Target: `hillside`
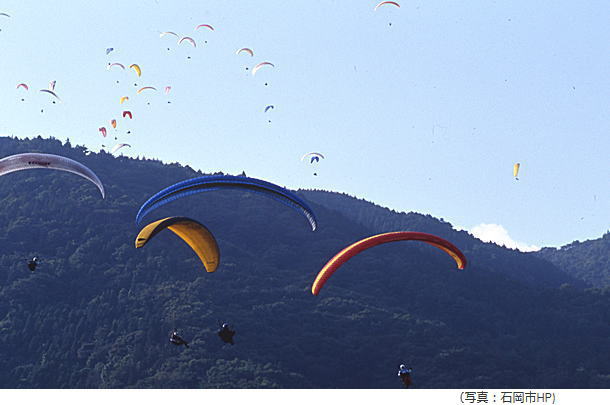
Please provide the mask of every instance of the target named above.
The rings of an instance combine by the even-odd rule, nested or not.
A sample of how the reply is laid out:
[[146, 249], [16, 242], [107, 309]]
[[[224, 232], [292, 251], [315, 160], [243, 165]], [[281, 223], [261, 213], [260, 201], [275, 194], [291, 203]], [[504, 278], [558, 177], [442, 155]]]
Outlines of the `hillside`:
[[[171, 215], [189, 216], [205, 224], [218, 239], [222, 261], [216, 273], [206, 273], [196, 255], [171, 232], [163, 232], [142, 249], [134, 249], [136, 210], [150, 195], [178, 181], [204, 174], [188, 167], [151, 160], [117, 157], [104, 153], [85, 155], [84, 148], [53, 140], [0, 138], [0, 157], [22, 152], [54, 153], [75, 159], [95, 171], [106, 187], [106, 200], [93, 185], [71, 173], [31, 170], [0, 176], [0, 388], [401, 388], [395, 372], [402, 361], [414, 367], [414, 385], [419, 388], [496, 388], [501, 387], [610, 388], [609, 360], [598, 354], [610, 352], [608, 289], [583, 289], [584, 283], [546, 259], [484, 243], [438, 219], [414, 213], [396, 213], [363, 201], [331, 192], [298, 191], [311, 205], [319, 219], [319, 229], [313, 233], [301, 215], [267, 198], [246, 192], [220, 191], [195, 195], [167, 204], [145, 219], [151, 221]], [[457, 271], [451, 258], [436, 249], [414, 241], [376, 247], [352, 259], [334, 275], [317, 298], [308, 291], [318, 271], [337, 251], [362, 237], [399, 229], [434, 233], [456, 244], [470, 260], [466, 271]], [[219, 322], [228, 322], [237, 329], [235, 346], [223, 345], [215, 334]], [[175, 327], [192, 344], [189, 349], [168, 344], [168, 333]], [[42, 261], [36, 273], [28, 272], [25, 260], [36, 255]]]

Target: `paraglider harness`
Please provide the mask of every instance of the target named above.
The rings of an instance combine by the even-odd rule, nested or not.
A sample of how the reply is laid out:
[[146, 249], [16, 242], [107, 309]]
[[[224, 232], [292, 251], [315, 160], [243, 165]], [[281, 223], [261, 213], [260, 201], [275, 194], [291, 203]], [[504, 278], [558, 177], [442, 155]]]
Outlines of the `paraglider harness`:
[[169, 341], [173, 344], [177, 346], [183, 345], [188, 348], [188, 342], [178, 335], [176, 330], [175, 330], [171, 333]]
[[217, 334], [224, 343], [229, 343], [232, 345], [234, 344], [233, 337], [236, 333], [236, 332], [230, 329], [227, 323], [221, 325], [219, 320], [220, 329]]
[[412, 369], [407, 367], [403, 368], [401, 368], [398, 373], [398, 375], [401, 379], [405, 387], [405, 388], [409, 388], [412, 383], [411, 375]]

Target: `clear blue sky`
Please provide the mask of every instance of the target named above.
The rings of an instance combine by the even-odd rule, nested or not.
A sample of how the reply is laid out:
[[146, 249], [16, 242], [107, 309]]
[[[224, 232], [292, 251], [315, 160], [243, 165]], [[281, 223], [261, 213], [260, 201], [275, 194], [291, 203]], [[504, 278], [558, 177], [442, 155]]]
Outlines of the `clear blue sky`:
[[[373, 11], [376, 1], [137, 1], [50, 2], [15, 0], [0, 5], [12, 18], [0, 17], [0, 135], [51, 136], [94, 148], [126, 141], [134, 147], [124, 153], [180, 162], [205, 171], [242, 172], [292, 188], [320, 188], [349, 193], [397, 210], [429, 213], [468, 230], [480, 224], [500, 224], [514, 240], [539, 246], [553, 246], [598, 237], [610, 228], [610, 75], [608, 3], [604, 1], [399, 1], [401, 8], [389, 6]], [[326, 155], [316, 175], [299, 157], [313, 150]], [[199, 46], [177, 45], [175, 37], [158, 38], [163, 30], [193, 37]], [[140, 64], [143, 75], [138, 79], [133, 71], [106, 70], [107, 63]], [[52, 104], [50, 95], [37, 92], [56, 79], [56, 91], [64, 103]], [[247, 69], [264, 60], [275, 64], [275, 68], [263, 68], [253, 77]], [[150, 84], [160, 91], [135, 95], [136, 88]], [[521, 162], [520, 181], [512, 179], [513, 163]], [[119, 117], [123, 109], [131, 110], [135, 117], [130, 123]], [[254, 57], [234, 52], [243, 46], [254, 49]], [[118, 119], [117, 142], [108, 121]], [[111, 135], [104, 141], [97, 129], [104, 125]], [[215, 26], [215, 31], [193, 29], [203, 23]], [[32, 88], [26, 93], [14, 87], [22, 81]], [[125, 94], [131, 99], [122, 106], [117, 101]], [[162, 92], [166, 85], [173, 86], [169, 97]], [[263, 114], [264, 106], [271, 104], [276, 108]], [[107, 57], [105, 48], [116, 48]]]

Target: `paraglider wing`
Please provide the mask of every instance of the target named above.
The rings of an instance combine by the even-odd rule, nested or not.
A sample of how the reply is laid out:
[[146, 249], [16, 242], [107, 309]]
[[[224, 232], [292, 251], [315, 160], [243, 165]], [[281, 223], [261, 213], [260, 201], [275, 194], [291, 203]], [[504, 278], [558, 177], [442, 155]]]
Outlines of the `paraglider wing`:
[[111, 121], [111, 125], [114, 129], [115, 127], [116, 129], [117, 123], [116, 119], [112, 119]]
[[242, 52], [245, 52], [249, 54], [252, 58], [254, 54], [252, 50], [253, 49], [247, 48], [242, 48], [236, 51], [237, 56], [238, 55]]
[[101, 127], [97, 130], [102, 133], [103, 137], [106, 137], [107, 136], [107, 132], [105, 127]]
[[180, 36], [174, 32], [163, 32], [161, 33], [160, 34], [160, 38], [161, 38], [167, 35], [173, 35], [177, 38]]
[[184, 41], [187, 41], [190, 42], [195, 48], [196, 46], [195, 40], [190, 37], [185, 37], [187, 36], [183, 37], [179, 40], [178, 44], [180, 44]]
[[376, 11], [378, 8], [384, 5], [393, 5], [400, 8], [400, 6], [397, 2], [391, 1], [383, 1], [381, 2], [375, 6], [374, 10]]
[[29, 90], [29, 89], [28, 85], [24, 83], [21, 83], [16, 86], [17, 89], [22, 88], [26, 89], [24, 90]]
[[157, 208], [170, 202], [183, 197], [206, 191], [224, 189], [234, 189], [248, 191], [258, 193], [271, 198], [299, 212], [306, 217], [310, 224], [313, 231], [315, 231], [317, 226], [317, 221], [314, 213], [307, 203], [292, 192], [280, 186], [258, 179], [242, 176], [220, 175], [210, 175], [187, 180], [177, 183], [157, 193], [147, 200], [140, 208], [136, 217], [136, 223], [140, 223], [143, 217]]
[[255, 75], [258, 70], [264, 66], [269, 66], [274, 67], [274, 65], [272, 63], [268, 62], [262, 62], [258, 64], [252, 69], [252, 75]]
[[425, 233], [415, 232], [391, 232], [376, 235], [363, 239], [343, 249], [328, 262], [324, 266], [318, 274], [312, 286], [311, 290], [313, 295], [317, 295], [330, 276], [343, 264], [351, 258], [361, 252], [369, 248], [385, 243], [398, 241], [413, 240], [425, 242], [442, 250], [449, 254], [456, 262], [459, 269], [464, 269], [467, 262], [466, 258], [458, 248], [449, 242], [437, 236]]
[[141, 70], [138, 64], [133, 64], [128, 67], [132, 68], [137, 74], [139, 78], [141, 75]]
[[214, 29], [211, 25], [207, 24], [201, 24], [199, 25], [195, 28], [196, 30], [202, 27], [205, 27], [211, 30], [212, 31], [214, 31]]
[[207, 272], [213, 272], [217, 269], [220, 259], [220, 254], [217, 242], [211, 232], [202, 224], [192, 219], [184, 217], [168, 217], [149, 224], [141, 230], [136, 239], [135, 244], [136, 248], [142, 247], [158, 233], [167, 228], [169, 229], [186, 242], [195, 252], [205, 267]]
[[274, 109], [274, 106], [272, 105], [268, 105], [267, 107], [266, 105], [264, 112], [266, 112], [270, 109]]
[[78, 175], [92, 182], [97, 186], [101, 193], [103, 198], [105, 198], [105, 191], [103, 185], [98, 177], [92, 170], [78, 162], [62, 156], [50, 154], [34, 153], [23, 153], [6, 157], [0, 160], [0, 176], [17, 171], [31, 169], [52, 169], [70, 172]]
[[56, 81], [54, 80], [49, 82], [49, 90], [54, 91], [56, 83]]
[[139, 94], [145, 90], [152, 90], [156, 91], [157, 89], [154, 87], [150, 86], [147, 86], [143, 87], [138, 90], [137, 89], [137, 94]]
[[6, 13], [2, 12], [1, 14], [0, 12], [0, 16], [4, 16], [10, 18], [10, 15]]
[[515, 163], [513, 169], [513, 176], [516, 178], [514, 179], [518, 179], [518, 176], [520, 167], [520, 163]]
[[124, 119], [127, 116], [129, 116], [130, 119], [132, 119], [132, 113], [129, 111], [123, 111], [122, 115]]
[[117, 151], [124, 147], [131, 147], [131, 144], [121, 143], [114, 146], [111, 152], [111, 154], [113, 154]]
[[125, 66], [123, 64], [116, 62], [112, 63], [108, 65], [108, 70], [110, 70], [113, 66], [117, 66], [121, 68], [123, 70], [125, 70]]
[[61, 100], [54, 91], [46, 89], [41, 89], [40, 92], [43, 92], [48, 93], [54, 96], [57, 100], [61, 102]]
[[106, 55], [107, 55], [115, 49], [113, 48], [106, 48]]
[[170, 93], [172, 87], [170, 86], [166, 86], [164, 90], [164, 91], [166, 95]]
[[120, 104], [121, 104], [125, 103], [123, 102], [129, 100], [129, 97], [125, 96], [124, 96], [120, 98]]
[[307, 157], [312, 156], [312, 161], [311, 159], [310, 163], [313, 163], [313, 157], [317, 157], [318, 158], [317, 161], [319, 161], [319, 157], [320, 158], [324, 159], [325, 158], [321, 153], [315, 152], [309, 152], [302, 156], [301, 161], [304, 161]]

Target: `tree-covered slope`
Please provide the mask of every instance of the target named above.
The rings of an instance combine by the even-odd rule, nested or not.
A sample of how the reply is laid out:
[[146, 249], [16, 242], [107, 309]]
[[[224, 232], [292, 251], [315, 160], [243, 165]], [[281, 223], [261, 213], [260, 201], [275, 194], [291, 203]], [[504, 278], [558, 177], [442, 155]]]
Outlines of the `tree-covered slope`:
[[604, 287], [610, 287], [610, 232], [606, 232], [601, 238], [582, 242], [576, 241], [560, 248], [544, 248], [534, 254], [553, 263], [565, 273], [583, 280], [593, 286]]
[[[371, 224], [353, 217], [356, 211], [367, 217], [366, 209], [346, 200], [335, 206], [301, 191], [319, 217], [319, 230], [312, 232], [303, 216], [270, 199], [248, 192], [224, 191], [204, 193], [167, 204], [147, 217], [144, 223], [172, 215], [189, 216], [205, 224], [218, 239], [222, 261], [216, 273], [206, 273], [196, 255], [170, 231], [162, 232], [141, 249], [135, 249], [135, 213], [148, 196], [175, 182], [203, 174], [181, 165], [112, 156], [106, 153], [85, 155], [83, 148], [62, 144], [58, 140], [0, 138], [0, 157], [22, 152], [56, 153], [75, 159], [95, 171], [106, 187], [107, 199], [102, 199], [94, 185], [75, 175], [55, 171], [29, 170], [0, 177], [0, 388], [400, 388], [395, 369], [403, 361], [414, 367], [414, 386], [425, 388], [481, 387], [610, 387], [608, 360], [599, 354], [609, 352], [608, 291], [576, 289], [573, 279], [542, 259], [481, 243], [435, 218], [408, 214], [407, 222]], [[346, 245], [373, 233], [406, 228], [442, 235], [463, 250], [471, 263], [464, 272], [456, 270], [454, 261], [439, 250], [416, 242], [393, 243], [363, 252], [336, 272], [317, 298], [309, 292], [314, 277], [327, 260]], [[223, 345], [215, 334], [219, 322], [229, 321], [237, 330], [235, 346]], [[191, 344], [189, 349], [170, 345], [167, 337], [174, 326]], [[36, 272], [29, 272], [24, 261], [35, 255], [42, 261]], [[369, 217], [379, 216], [373, 206]]]

